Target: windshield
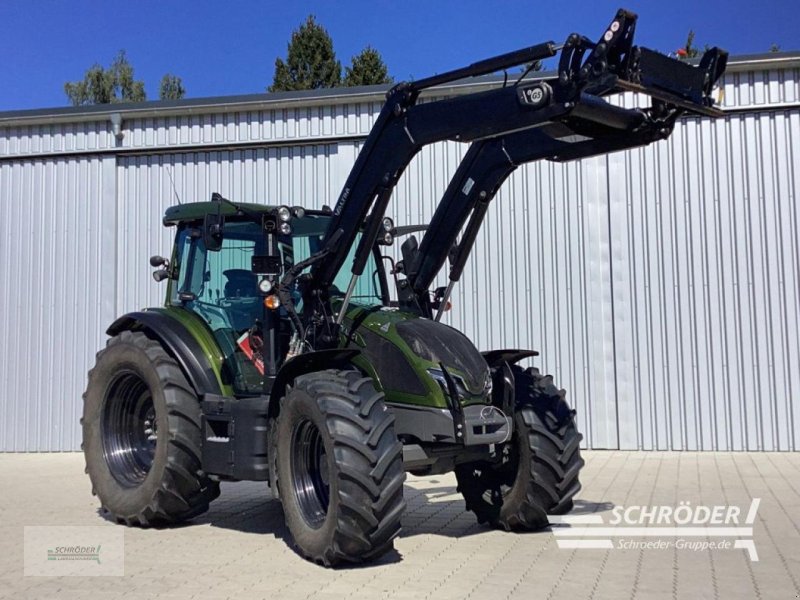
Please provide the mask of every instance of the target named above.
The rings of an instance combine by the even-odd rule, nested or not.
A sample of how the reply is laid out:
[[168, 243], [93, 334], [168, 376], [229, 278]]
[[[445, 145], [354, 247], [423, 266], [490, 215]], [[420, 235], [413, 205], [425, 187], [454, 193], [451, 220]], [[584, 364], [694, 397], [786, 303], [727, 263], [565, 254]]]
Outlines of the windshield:
[[[191, 236], [191, 228], [184, 228], [178, 235], [178, 259], [180, 266], [179, 285], [173, 288], [173, 303], [180, 303], [178, 296], [181, 291], [194, 294], [196, 302], [219, 305], [222, 300], [256, 298], [260, 296], [257, 285], [258, 276], [251, 271], [252, 256], [265, 254], [265, 239], [258, 224], [244, 221], [226, 221], [221, 248], [219, 252], [207, 252], [201, 238]], [[328, 216], [306, 216], [292, 221], [293, 232], [291, 236], [278, 235], [278, 245], [284, 270], [305, 259], [321, 249], [322, 241], [330, 219]], [[381, 285], [374, 254], [370, 254], [363, 274], [356, 283], [352, 299], [360, 303], [373, 305], [382, 303]], [[333, 283], [331, 295], [343, 295], [351, 278], [350, 270], [357, 245], [361, 234], [359, 233]]]
[[[293, 233], [291, 239], [283, 236], [279, 237], [279, 245], [284, 263], [287, 267], [303, 260], [321, 249], [323, 239], [331, 217], [324, 216], [307, 216], [292, 221]], [[363, 274], [359, 278], [354, 289], [352, 301], [363, 304], [373, 305], [382, 303], [381, 287], [374, 254], [371, 253], [366, 264]], [[343, 295], [351, 279], [351, 268], [356, 249], [361, 236], [360, 232], [350, 249], [348, 255], [334, 280], [331, 291], [332, 296]]]
[[[257, 322], [265, 319], [264, 296], [258, 289], [259, 275], [252, 272], [252, 257], [267, 254], [266, 237], [259, 224], [248, 221], [227, 220], [224, 226], [220, 251], [207, 251], [197, 227], [186, 225], [180, 229], [177, 237], [176, 260], [179, 274], [177, 284], [172, 286], [170, 303], [192, 311], [207, 323], [218, 342], [237, 392], [257, 393], [264, 382], [250, 360], [243, 356], [239, 341]], [[327, 215], [309, 215], [291, 220], [293, 235], [278, 235], [278, 246], [284, 271], [319, 250], [330, 219]], [[359, 278], [352, 297], [353, 302], [371, 306], [382, 303], [381, 279], [377, 271], [375, 257], [371, 253], [363, 275]], [[343, 295], [351, 278], [350, 270], [357, 240], [331, 288], [331, 296]], [[280, 352], [288, 343], [292, 329], [285, 308], [279, 308], [280, 324], [277, 341]], [[293, 294], [298, 313], [302, 314], [303, 308], [300, 293]]]

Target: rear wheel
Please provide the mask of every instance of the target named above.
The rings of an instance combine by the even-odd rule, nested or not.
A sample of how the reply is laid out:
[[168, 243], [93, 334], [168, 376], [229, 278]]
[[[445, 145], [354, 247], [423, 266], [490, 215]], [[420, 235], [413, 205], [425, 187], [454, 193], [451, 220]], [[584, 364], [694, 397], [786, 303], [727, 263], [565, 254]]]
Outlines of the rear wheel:
[[177, 363], [168, 355], [159, 342], [140, 332], [125, 331], [109, 340], [107, 347], [98, 354], [95, 367], [90, 371], [87, 391], [84, 395], [83, 434], [83, 448], [93, 493], [99, 497], [103, 509], [118, 521], [130, 525], [147, 525], [185, 520], [206, 511], [210, 502], [219, 495], [219, 484], [210, 480], [201, 471], [201, 438], [199, 402]]
[[359, 562], [376, 558], [390, 550], [400, 530], [400, 522], [405, 506], [402, 489], [405, 478], [402, 462], [402, 446], [394, 432], [394, 417], [385, 406], [382, 393], [375, 390], [372, 380], [355, 371], [329, 370], [300, 377], [282, 401], [281, 410], [274, 428], [275, 481], [285, 514], [287, 525], [299, 550], [306, 558], [327, 566], [348, 562]]
[[563, 514], [572, 509], [574, 496], [580, 489], [579, 472], [584, 463], [580, 455], [579, 444], [582, 437], [575, 425], [574, 413], [564, 400], [566, 392], [555, 387], [550, 376], [543, 376], [535, 369], [524, 370], [514, 366], [516, 407], [512, 440], [497, 449], [502, 460], [498, 462], [481, 461], [459, 465], [456, 470], [459, 491], [463, 494], [468, 510], [474, 511], [479, 522], [508, 530], [535, 530], [548, 526], [548, 514]]

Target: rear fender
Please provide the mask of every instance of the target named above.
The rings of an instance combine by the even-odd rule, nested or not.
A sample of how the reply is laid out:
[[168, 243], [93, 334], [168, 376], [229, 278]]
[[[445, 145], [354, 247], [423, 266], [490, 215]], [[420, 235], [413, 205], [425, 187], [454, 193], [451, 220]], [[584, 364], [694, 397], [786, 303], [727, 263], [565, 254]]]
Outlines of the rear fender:
[[127, 330], [143, 330], [159, 340], [168, 351], [177, 361], [199, 398], [206, 394], [223, 395], [217, 376], [200, 345], [188, 329], [178, 321], [161, 312], [153, 310], [129, 313], [117, 319], [105, 332], [111, 337]]

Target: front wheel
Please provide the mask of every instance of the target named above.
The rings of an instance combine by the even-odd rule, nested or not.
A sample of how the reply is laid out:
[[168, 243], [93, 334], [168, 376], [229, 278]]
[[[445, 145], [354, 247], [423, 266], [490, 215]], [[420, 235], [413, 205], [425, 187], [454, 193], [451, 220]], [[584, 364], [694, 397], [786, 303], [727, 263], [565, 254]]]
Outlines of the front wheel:
[[402, 462], [402, 446], [394, 433], [394, 417], [385, 405], [382, 393], [376, 390], [371, 379], [355, 371], [328, 370], [299, 377], [282, 401], [280, 413], [273, 429], [275, 461], [277, 476], [274, 482], [283, 506], [287, 525], [300, 552], [307, 558], [329, 567], [344, 562], [360, 562], [377, 558], [391, 549], [400, 529], [400, 520], [405, 508], [402, 489], [405, 478]]
[[579, 472], [584, 463], [580, 455], [579, 444], [582, 438], [575, 425], [574, 412], [565, 401], [565, 391], [554, 387], [551, 376], [543, 376], [535, 369], [524, 370], [513, 366], [515, 379], [516, 409], [514, 420], [514, 433], [511, 440], [498, 448], [499, 460], [495, 462], [481, 461], [459, 465], [456, 469], [458, 488], [465, 498], [467, 509], [475, 513], [479, 522], [507, 530], [537, 530], [549, 525], [547, 514], [563, 514], [572, 509], [574, 496], [580, 489]]

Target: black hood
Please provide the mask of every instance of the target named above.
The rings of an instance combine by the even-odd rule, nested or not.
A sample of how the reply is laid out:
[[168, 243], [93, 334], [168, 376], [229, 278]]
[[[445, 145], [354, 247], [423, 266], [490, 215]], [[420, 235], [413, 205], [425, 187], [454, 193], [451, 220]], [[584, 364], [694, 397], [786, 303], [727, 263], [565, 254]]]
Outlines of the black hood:
[[409, 319], [396, 324], [397, 333], [415, 354], [430, 362], [443, 364], [449, 371], [453, 371], [460, 375], [470, 393], [479, 394], [484, 392], [489, 370], [487, 363], [471, 341], [460, 331], [438, 322], [426, 319]]

